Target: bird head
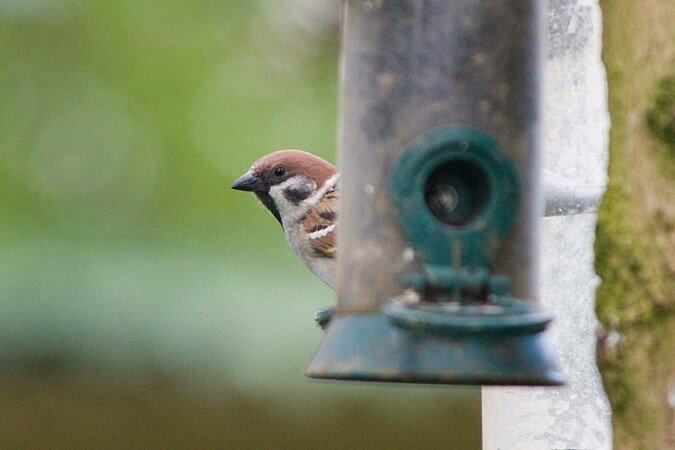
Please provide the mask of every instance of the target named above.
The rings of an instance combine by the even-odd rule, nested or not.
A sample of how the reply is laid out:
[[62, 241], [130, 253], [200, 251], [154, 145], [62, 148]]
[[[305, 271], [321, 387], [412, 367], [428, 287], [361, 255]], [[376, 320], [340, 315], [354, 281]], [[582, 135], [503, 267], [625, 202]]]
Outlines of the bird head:
[[337, 172], [334, 166], [319, 157], [300, 150], [281, 150], [269, 154], [261, 158], [253, 164], [250, 170], [236, 180], [232, 185], [232, 189], [252, 192], [282, 225], [286, 222], [300, 219], [306, 212], [309, 205], [315, 200], [314, 196], [320, 194], [326, 183], [330, 182], [334, 183], [337, 176]]

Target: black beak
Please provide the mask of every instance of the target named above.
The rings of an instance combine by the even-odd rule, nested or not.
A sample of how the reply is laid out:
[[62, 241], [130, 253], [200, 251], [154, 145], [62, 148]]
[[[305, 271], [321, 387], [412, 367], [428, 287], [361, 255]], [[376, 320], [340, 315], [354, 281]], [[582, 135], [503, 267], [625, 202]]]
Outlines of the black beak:
[[261, 185], [261, 180], [255, 176], [250, 172], [248, 172], [239, 178], [232, 184], [231, 188], [236, 190], [247, 191], [256, 191], [260, 189]]

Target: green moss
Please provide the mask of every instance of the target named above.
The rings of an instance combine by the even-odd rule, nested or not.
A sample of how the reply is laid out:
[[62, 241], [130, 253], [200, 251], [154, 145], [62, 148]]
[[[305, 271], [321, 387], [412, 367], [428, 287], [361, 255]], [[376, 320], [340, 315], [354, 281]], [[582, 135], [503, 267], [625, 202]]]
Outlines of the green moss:
[[671, 75], [665, 77], [657, 84], [653, 98], [653, 102], [646, 114], [646, 121], [647, 127], [653, 136], [660, 140], [655, 147], [659, 161], [659, 167], [664, 175], [671, 179], [675, 177], [675, 75]]
[[635, 203], [630, 192], [619, 182], [610, 182], [599, 212], [595, 249], [598, 273], [603, 281], [597, 291], [598, 305], [598, 315], [601, 322], [612, 328], [624, 328], [637, 323], [648, 323], [663, 317], [664, 304], [672, 313], [672, 305], [666, 301], [670, 291], [665, 257], [653, 240], [649, 239], [651, 229], [659, 225], [642, 222], [636, 227]]
[[643, 57], [647, 49], [675, 38], [675, 28], [670, 23], [660, 24], [658, 19], [666, 13], [665, 4], [634, 0], [603, 0], [604, 62], [607, 68], [609, 88], [609, 108], [611, 116], [609, 178], [608, 188], [598, 211], [596, 242], [596, 270], [603, 281], [597, 291], [596, 312], [602, 328], [598, 348], [598, 364], [611, 405], [615, 449], [649, 449], [672, 448], [673, 427], [671, 410], [667, 400], [669, 380], [673, 377], [675, 361], [672, 330], [675, 326], [675, 277], [668, 243], [673, 230], [672, 199], [667, 195], [675, 182], [675, 151], [673, 147], [673, 126], [675, 80], [671, 62], [665, 52], [650, 53], [649, 60]]
[[[662, 79], [656, 89], [656, 93], [653, 106], [647, 113], [647, 124], [652, 134], [664, 142], [671, 144], [675, 144], [675, 75], [671, 75]], [[675, 157], [675, 145], [668, 146], [672, 153], [671, 155]]]
[[661, 436], [667, 433], [667, 417], [661, 404], [665, 400], [669, 372], [673, 366], [672, 333], [674, 306], [672, 295], [675, 290], [673, 275], [666, 264], [666, 255], [652, 237], [671, 226], [661, 215], [645, 216], [631, 188], [631, 180], [620, 153], [613, 147], [611, 154], [610, 182], [599, 211], [595, 249], [596, 253], [596, 269], [602, 281], [597, 291], [597, 316], [606, 333], [613, 332], [620, 336], [619, 343], [611, 348], [603, 348], [601, 339], [598, 364], [603, 377], [604, 385], [612, 406], [616, 448], [661, 448]]

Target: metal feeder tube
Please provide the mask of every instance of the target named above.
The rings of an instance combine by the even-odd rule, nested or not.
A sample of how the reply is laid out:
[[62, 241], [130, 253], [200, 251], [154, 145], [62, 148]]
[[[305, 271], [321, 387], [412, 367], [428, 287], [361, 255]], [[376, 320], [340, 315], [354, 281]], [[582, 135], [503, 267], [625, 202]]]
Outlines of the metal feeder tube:
[[[509, 295], [536, 305], [538, 298], [539, 221], [544, 211], [540, 190], [539, 149], [541, 140], [539, 101], [540, 78], [541, 2], [534, 0], [415, 0], [385, 1], [344, 0], [343, 7], [339, 133], [339, 160], [341, 171], [340, 224], [338, 247], [338, 298], [336, 312], [327, 325], [325, 338], [306, 371], [309, 377], [322, 378], [460, 384], [510, 384], [555, 385], [564, 382], [553, 354], [549, 351], [543, 331], [550, 319], [531, 313], [523, 325], [534, 333], [529, 335], [478, 328], [474, 334], [453, 333], [451, 324], [442, 323], [439, 331], [419, 312], [424, 326], [416, 327], [416, 318], [392, 309], [392, 298], [406, 298], [406, 274], [424, 270], [423, 261], [406, 236], [400, 220], [391, 205], [390, 191], [393, 173], [401, 155], [417, 140], [439, 127], [457, 124], [495, 139], [517, 174], [521, 196], [512, 222], [501, 246], [489, 257], [492, 273], [509, 280]], [[442, 201], [452, 205], [453, 191], [443, 192]], [[509, 300], [495, 308], [510, 308]]]

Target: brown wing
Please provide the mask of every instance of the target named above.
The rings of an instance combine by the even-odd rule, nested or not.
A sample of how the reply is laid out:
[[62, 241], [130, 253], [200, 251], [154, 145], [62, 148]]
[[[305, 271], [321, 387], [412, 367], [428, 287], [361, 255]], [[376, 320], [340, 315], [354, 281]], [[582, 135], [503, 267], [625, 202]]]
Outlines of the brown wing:
[[334, 188], [327, 192], [317, 204], [307, 212], [307, 216], [303, 219], [302, 224], [305, 231], [309, 236], [309, 245], [315, 251], [318, 256], [333, 258], [336, 252], [338, 189]]

